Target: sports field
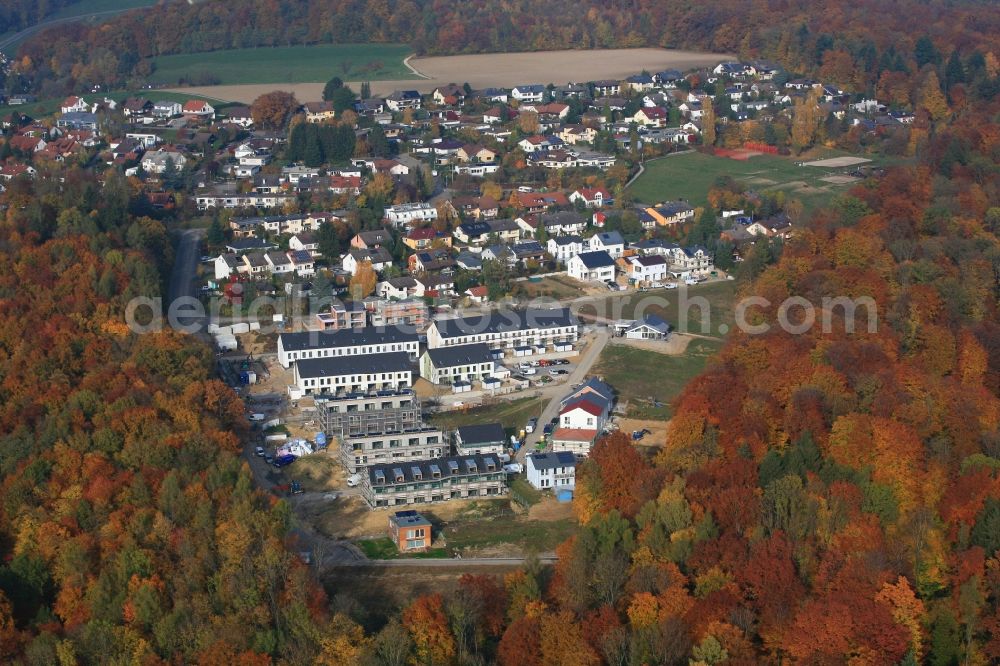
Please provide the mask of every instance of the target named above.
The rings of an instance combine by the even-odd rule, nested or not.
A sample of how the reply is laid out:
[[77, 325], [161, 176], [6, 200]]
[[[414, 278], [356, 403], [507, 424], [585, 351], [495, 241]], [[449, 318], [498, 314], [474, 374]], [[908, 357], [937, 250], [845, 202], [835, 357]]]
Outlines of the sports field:
[[209, 81], [222, 85], [324, 82], [335, 76], [345, 80], [373, 80], [414, 78], [414, 74], [402, 61], [413, 52], [408, 46], [395, 44], [368, 44], [350, 45], [341, 44], [226, 50], [202, 53], [163, 56], [153, 59], [154, 70], [147, 80], [159, 84], [176, 85], [183, 81], [195, 83]]
[[633, 184], [630, 189], [637, 201], [650, 204], [671, 200], [684, 199], [696, 207], [706, 205], [708, 192], [721, 176], [730, 176], [749, 188], [765, 191], [785, 191], [790, 199], [799, 199], [807, 210], [822, 206], [834, 196], [848, 189], [856, 180], [845, 175], [855, 167], [847, 166], [832, 166], [820, 163], [801, 167], [802, 158], [757, 154], [746, 159], [734, 159], [691, 151], [670, 156], [646, 163], [644, 172]]

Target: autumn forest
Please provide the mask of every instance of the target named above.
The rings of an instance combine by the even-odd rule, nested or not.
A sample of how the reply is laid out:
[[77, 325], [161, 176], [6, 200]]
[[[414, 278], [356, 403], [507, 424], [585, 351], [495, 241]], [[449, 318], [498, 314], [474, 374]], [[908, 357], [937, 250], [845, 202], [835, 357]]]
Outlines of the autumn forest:
[[[239, 453], [246, 423], [240, 398], [213, 375], [213, 350], [195, 339], [171, 332], [135, 336], [123, 323], [124, 304], [135, 295], [161, 295], [172, 261], [171, 221], [153, 215], [135, 183], [112, 170], [102, 174], [56, 164], [33, 180], [14, 179], [0, 196], [0, 546], [0, 662], [32, 664], [130, 663], [527, 666], [804, 663], [817, 664], [984, 664], [1000, 662], [1000, 126], [998, 15], [987, 2], [877, 2], [816, 3], [811, 1], [574, 3], [489, 3], [232, 1], [158, 6], [151, 21], [129, 13], [102, 26], [66, 25], [23, 48], [15, 71], [28, 87], [57, 90], [114, 77], [125, 83], [151, 55], [232, 47], [351, 39], [410, 40], [422, 52], [643, 45], [685, 46], [773, 58], [804, 74], [841, 76], [861, 92], [893, 83], [911, 88], [933, 74], [940, 83], [935, 108], [917, 111], [912, 166], [893, 168], [854, 187], [836, 208], [817, 211], [774, 264], [740, 285], [741, 293], [768, 299], [748, 312], [753, 324], [775, 323], [784, 298], [871, 297], [877, 308], [848, 322], [838, 309], [830, 332], [731, 334], [723, 350], [677, 399], [667, 439], [647, 458], [621, 434], [602, 438], [579, 473], [574, 509], [579, 525], [552, 568], [532, 565], [506, 575], [466, 574], [457, 595], [423, 595], [389, 618], [355, 618], [296, 553], [289, 505], [257, 489]], [[915, 24], [927, 33], [920, 49], [909, 31]]]

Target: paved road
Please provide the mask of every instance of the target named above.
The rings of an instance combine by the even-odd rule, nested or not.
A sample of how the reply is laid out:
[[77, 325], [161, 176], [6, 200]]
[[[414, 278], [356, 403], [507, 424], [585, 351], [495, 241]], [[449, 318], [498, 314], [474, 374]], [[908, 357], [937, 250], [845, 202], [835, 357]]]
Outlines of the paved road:
[[[11, 45], [19, 42], [42, 30], [62, 24], [77, 22], [106, 16], [110, 17], [116, 14], [120, 14], [133, 8], [126, 8], [124, 9], [110, 10], [50, 20], [33, 25], [0, 41], [0, 50], [5, 50]], [[155, 3], [150, 2], [150, 6]]]
[[545, 387], [542, 391], [542, 396], [550, 400], [542, 412], [534, 432], [526, 436], [525, 443], [517, 453], [516, 460], [523, 464], [528, 453], [534, 451], [534, 447], [541, 439], [544, 425], [558, 416], [561, 400], [569, 392], [572, 385], [582, 383], [586, 378], [610, 338], [610, 331], [604, 327], [597, 327], [594, 334], [594, 338], [567, 381], [551, 387]]
[[[168, 289], [168, 296], [167, 301], [164, 305], [164, 315], [168, 312], [169, 306], [179, 298], [187, 296], [196, 297], [195, 288], [195, 281], [200, 254], [199, 250], [201, 238], [205, 235], [205, 229], [189, 229], [181, 232], [180, 239], [175, 252], [175, 260], [172, 269]], [[190, 323], [189, 319], [183, 323]]]
[[[527, 562], [530, 558], [439, 558], [416, 559], [368, 560], [338, 561], [327, 566], [354, 567], [384, 567], [388, 568], [407, 567], [456, 568], [460, 569], [485, 566], [520, 566]], [[559, 559], [553, 554], [539, 555], [536, 560], [544, 564], [553, 564]]]

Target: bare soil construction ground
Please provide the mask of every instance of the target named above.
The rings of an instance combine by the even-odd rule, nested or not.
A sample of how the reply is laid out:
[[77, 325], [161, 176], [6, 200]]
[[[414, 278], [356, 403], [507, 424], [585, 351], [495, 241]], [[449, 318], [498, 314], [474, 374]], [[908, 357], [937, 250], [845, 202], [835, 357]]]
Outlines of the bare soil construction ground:
[[[579, 82], [603, 79], [620, 79], [643, 70], [653, 72], [671, 68], [683, 70], [717, 64], [733, 57], [729, 55], [649, 48], [635, 49], [573, 50], [540, 52], [483, 54], [413, 58], [407, 61], [425, 79], [371, 81], [372, 95], [387, 95], [397, 89], [413, 89], [426, 93], [446, 83], [469, 83], [473, 88], [496, 87], [510, 87], [522, 84]], [[294, 93], [301, 102], [321, 99], [323, 82], [312, 83], [232, 85], [196, 87], [175, 90], [182, 92], [249, 104], [260, 95], [278, 89]], [[354, 81], [351, 85], [355, 91], [360, 88], [360, 83]]]

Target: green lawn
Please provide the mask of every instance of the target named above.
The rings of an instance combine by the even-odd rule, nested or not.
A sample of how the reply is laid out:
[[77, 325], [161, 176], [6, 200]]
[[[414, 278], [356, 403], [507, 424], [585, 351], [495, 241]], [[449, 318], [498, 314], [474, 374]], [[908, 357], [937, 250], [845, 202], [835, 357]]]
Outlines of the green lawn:
[[445, 429], [454, 429], [460, 426], [482, 423], [500, 422], [507, 431], [520, 430], [530, 418], [538, 416], [543, 402], [537, 398], [522, 398], [517, 400], [499, 401], [494, 404], [464, 411], [460, 410], [453, 410], [435, 414], [428, 420], [432, 425]]
[[[732, 330], [734, 322], [734, 304], [736, 293], [735, 281], [724, 280], [705, 283], [671, 290], [661, 289], [644, 292], [635, 292], [623, 294], [612, 294], [580, 306], [579, 311], [582, 315], [592, 314], [608, 319], [636, 319], [645, 313], [658, 315], [677, 330], [697, 334], [716, 336]], [[709, 319], [705, 323], [702, 306], [707, 300]], [[682, 306], [687, 315], [686, 325], [681, 319]]]
[[359, 541], [355, 543], [369, 559], [397, 559], [401, 557], [420, 559], [447, 558], [449, 556], [445, 549], [438, 548], [429, 550], [424, 552], [408, 554], [404, 556], [400, 553], [391, 539], [387, 537]]
[[[849, 188], [851, 184], [835, 184], [824, 182], [823, 178], [852, 170], [844, 167], [833, 168], [797, 166], [797, 162], [843, 155], [847, 153], [825, 150], [805, 158], [765, 155], [756, 156], [744, 161], [708, 155], [694, 151], [646, 163], [644, 172], [629, 189], [637, 201], [650, 204], [671, 200], [686, 199], [695, 207], [706, 206], [708, 192], [720, 176], [730, 176], [749, 188], [766, 191], [785, 191], [790, 199], [800, 199], [807, 210], [822, 206], [834, 196]], [[868, 165], [883, 163], [881, 158], [863, 155], [873, 160]]]
[[324, 82], [335, 76], [348, 80], [406, 79], [415, 77], [402, 61], [413, 51], [409, 46], [393, 44], [367, 44], [349, 45], [340, 44], [227, 50], [202, 53], [169, 55], [153, 59], [154, 71], [148, 78], [152, 82], [174, 85], [183, 80], [196, 82], [209, 77], [220, 84], [262, 84]]
[[[618, 392], [619, 400], [628, 400], [628, 417], [655, 420], [665, 420], [671, 417], [670, 403], [681, 391], [686, 383], [703, 371], [709, 357], [717, 353], [722, 346], [721, 342], [703, 339], [693, 339], [684, 354], [676, 357], [622, 345], [610, 345], [605, 348], [591, 374], [600, 375]], [[663, 406], [656, 406], [650, 402], [650, 397], [660, 402]]]

